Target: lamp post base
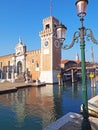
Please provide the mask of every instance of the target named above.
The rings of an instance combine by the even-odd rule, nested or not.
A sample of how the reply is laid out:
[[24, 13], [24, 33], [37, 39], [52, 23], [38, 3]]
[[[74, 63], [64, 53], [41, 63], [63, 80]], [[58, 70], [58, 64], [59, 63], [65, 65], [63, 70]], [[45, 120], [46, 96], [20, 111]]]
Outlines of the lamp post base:
[[84, 118], [82, 122], [81, 129], [82, 130], [91, 130], [91, 126], [89, 120], [89, 119]]

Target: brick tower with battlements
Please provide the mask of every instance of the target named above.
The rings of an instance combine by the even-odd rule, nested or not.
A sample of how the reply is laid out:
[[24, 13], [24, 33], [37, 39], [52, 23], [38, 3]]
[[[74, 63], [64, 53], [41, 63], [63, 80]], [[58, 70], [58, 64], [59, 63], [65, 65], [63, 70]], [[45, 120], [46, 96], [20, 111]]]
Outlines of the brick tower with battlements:
[[60, 71], [61, 54], [61, 51], [60, 44], [57, 38], [56, 32], [56, 28], [59, 23], [59, 21], [55, 18], [52, 16], [49, 17], [44, 19], [43, 20], [43, 30], [38, 34], [40, 34], [41, 42], [41, 63], [40, 70], [41, 74], [40, 75], [40, 79], [41, 81], [45, 81], [47, 83], [56, 83], [58, 81], [57, 76], [57, 75]]

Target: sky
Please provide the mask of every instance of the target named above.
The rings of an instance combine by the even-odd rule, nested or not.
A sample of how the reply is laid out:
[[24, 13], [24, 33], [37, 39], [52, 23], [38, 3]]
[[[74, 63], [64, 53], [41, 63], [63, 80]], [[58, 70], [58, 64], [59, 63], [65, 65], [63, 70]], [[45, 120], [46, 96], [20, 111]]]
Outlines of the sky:
[[[27, 46], [27, 50], [36, 50], [41, 48], [41, 40], [39, 36], [39, 32], [42, 31], [43, 27], [43, 19], [50, 16], [50, 1], [52, 1], [52, 16], [56, 17], [59, 21], [63, 23], [67, 28], [66, 41], [65, 39], [64, 44], [66, 44], [70, 45], [74, 32], [77, 31], [80, 26], [80, 21], [78, 16], [77, 15], [76, 8], [75, 4], [76, 0], [0, 0], [0, 56], [15, 53], [15, 46], [18, 42], [20, 36], [21, 37], [23, 42]], [[87, 7], [87, 13], [85, 17], [84, 24], [85, 28], [91, 28], [96, 39], [98, 39], [98, 1], [96, 0], [89, 0], [89, 3]], [[74, 44], [74, 45], [71, 49], [67, 50], [62, 50], [62, 59], [76, 60], [75, 59], [76, 55], [77, 52], [79, 55], [79, 59], [81, 59], [80, 44], [79, 42]], [[98, 63], [98, 45], [93, 44], [91, 41], [86, 40], [85, 45], [86, 43], [85, 50], [86, 61], [92, 61], [91, 53], [91, 49], [93, 46], [94, 54], [94, 61]]]

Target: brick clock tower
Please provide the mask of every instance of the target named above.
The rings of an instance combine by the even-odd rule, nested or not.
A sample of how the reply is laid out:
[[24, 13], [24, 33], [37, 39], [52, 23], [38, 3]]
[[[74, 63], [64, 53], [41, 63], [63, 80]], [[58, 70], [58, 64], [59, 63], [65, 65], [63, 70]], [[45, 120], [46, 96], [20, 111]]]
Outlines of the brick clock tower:
[[60, 71], [61, 55], [61, 50], [59, 41], [58, 41], [56, 33], [55, 34], [56, 27], [59, 23], [59, 21], [55, 18], [51, 16], [50, 17], [43, 19], [43, 31], [40, 32], [41, 44], [41, 62], [40, 71], [41, 69], [40, 80], [42, 81], [46, 81], [44, 82], [49, 83], [51, 84], [56, 83], [58, 82], [57, 75], [61, 70]]

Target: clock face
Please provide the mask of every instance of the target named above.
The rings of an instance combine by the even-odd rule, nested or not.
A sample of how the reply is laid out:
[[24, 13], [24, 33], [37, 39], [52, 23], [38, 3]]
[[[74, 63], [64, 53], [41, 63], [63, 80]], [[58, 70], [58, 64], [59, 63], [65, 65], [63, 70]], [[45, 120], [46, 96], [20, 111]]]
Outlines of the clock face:
[[58, 48], [60, 47], [59, 41], [56, 40], [54, 43], [55, 47]]
[[49, 44], [49, 42], [47, 41], [45, 41], [44, 46], [46, 46], [46, 48]]

